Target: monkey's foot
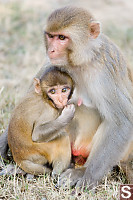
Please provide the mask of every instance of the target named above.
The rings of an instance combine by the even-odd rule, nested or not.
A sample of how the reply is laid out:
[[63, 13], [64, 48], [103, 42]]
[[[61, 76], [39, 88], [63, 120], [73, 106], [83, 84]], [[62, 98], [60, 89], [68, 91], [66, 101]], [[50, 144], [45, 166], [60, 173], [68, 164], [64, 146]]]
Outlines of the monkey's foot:
[[89, 190], [93, 189], [93, 192], [96, 188], [97, 184], [95, 181], [95, 183], [93, 182], [92, 181], [90, 185], [90, 180], [86, 178], [84, 178], [84, 175], [83, 177], [79, 179], [76, 185], [76, 188], [81, 188], [87, 190], [85, 189]]
[[66, 187], [71, 186], [69, 187], [76, 186], [77, 189], [88, 190], [93, 189], [93, 191], [94, 193], [97, 185], [97, 181], [92, 180], [90, 177], [86, 176], [85, 172], [86, 168], [82, 167], [82, 168], [73, 169], [69, 169], [67, 170], [63, 173], [62, 174], [60, 178], [59, 185], [60, 186]]
[[66, 186], [65, 187], [69, 185], [69, 186], [73, 186], [76, 185], [79, 180], [83, 177], [85, 170], [85, 168], [79, 168], [81, 169], [76, 168], [78, 169], [69, 169], [65, 171], [65, 172], [61, 174], [59, 184], [59, 186], [64, 186], [62, 187]]

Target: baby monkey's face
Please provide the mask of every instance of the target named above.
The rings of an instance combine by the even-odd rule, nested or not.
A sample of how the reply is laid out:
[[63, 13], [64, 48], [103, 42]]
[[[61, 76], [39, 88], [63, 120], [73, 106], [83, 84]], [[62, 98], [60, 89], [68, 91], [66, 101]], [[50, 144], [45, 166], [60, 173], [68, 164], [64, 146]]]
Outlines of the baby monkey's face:
[[48, 89], [47, 93], [50, 99], [52, 99], [56, 107], [56, 108], [60, 109], [64, 108], [67, 104], [68, 100], [71, 90], [70, 86], [66, 85], [56, 85], [58, 86], [54, 86]]

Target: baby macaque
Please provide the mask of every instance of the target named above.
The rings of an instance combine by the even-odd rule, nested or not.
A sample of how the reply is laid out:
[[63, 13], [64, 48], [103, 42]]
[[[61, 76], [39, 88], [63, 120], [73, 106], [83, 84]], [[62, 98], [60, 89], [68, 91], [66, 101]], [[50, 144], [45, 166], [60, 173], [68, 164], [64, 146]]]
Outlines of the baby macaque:
[[74, 85], [73, 81], [69, 75], [65, 72], [61, 71], [60, 68], [54, 67], [52, 66], [45, 70], [40, 79], [38, 78], [34, 78], [34, 90], [31, 91], [26, 95], [15, 109], [10, 121], [8, 129], [8, 143], [12, 153], [14, 160], [21, 169], [28, 173], [36, 175], [46, 173], [51, 171], [51, 169], [45, 165], [47, 164], [52, 165], [53, 169], [52, 174], [58, 174], [60, 173], [69, 166], [71, 158], [71, 147], [70, 143], [69, 136], [66, 129], [66, 125], [73, 119], [75, 111], [75, 106], [72, 104], [67, 106], [67, 103], [71, 96], [73, 92]]

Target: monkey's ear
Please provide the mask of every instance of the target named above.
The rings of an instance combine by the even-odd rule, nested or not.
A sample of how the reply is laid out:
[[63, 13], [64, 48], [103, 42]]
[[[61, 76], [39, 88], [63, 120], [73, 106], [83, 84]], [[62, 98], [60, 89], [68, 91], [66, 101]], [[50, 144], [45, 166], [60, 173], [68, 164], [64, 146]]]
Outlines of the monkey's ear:
[[98, 22], [91, 22], [90, 27], [90, 34], [92, 39], [96, 39], [100, 33], [100, 23]]
[[35, 91], [37, 94], [41, 94], [41, 88], [40, 83], [40, 79], [36, 78], [34, 78], [34, 87]]

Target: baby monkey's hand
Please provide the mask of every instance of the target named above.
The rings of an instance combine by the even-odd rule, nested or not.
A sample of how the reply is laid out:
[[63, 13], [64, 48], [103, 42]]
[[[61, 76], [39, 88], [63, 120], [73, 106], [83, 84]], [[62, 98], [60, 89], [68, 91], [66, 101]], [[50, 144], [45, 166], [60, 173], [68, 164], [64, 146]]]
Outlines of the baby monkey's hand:
[[75, 105], [74, 104], [70, 104], [70, 105], [65, 106], [63, 110], [62, 111], [61, 115], [60, 116], [63, 124], [64, 123], [68, 123], [73, 119], [75, 111]]

